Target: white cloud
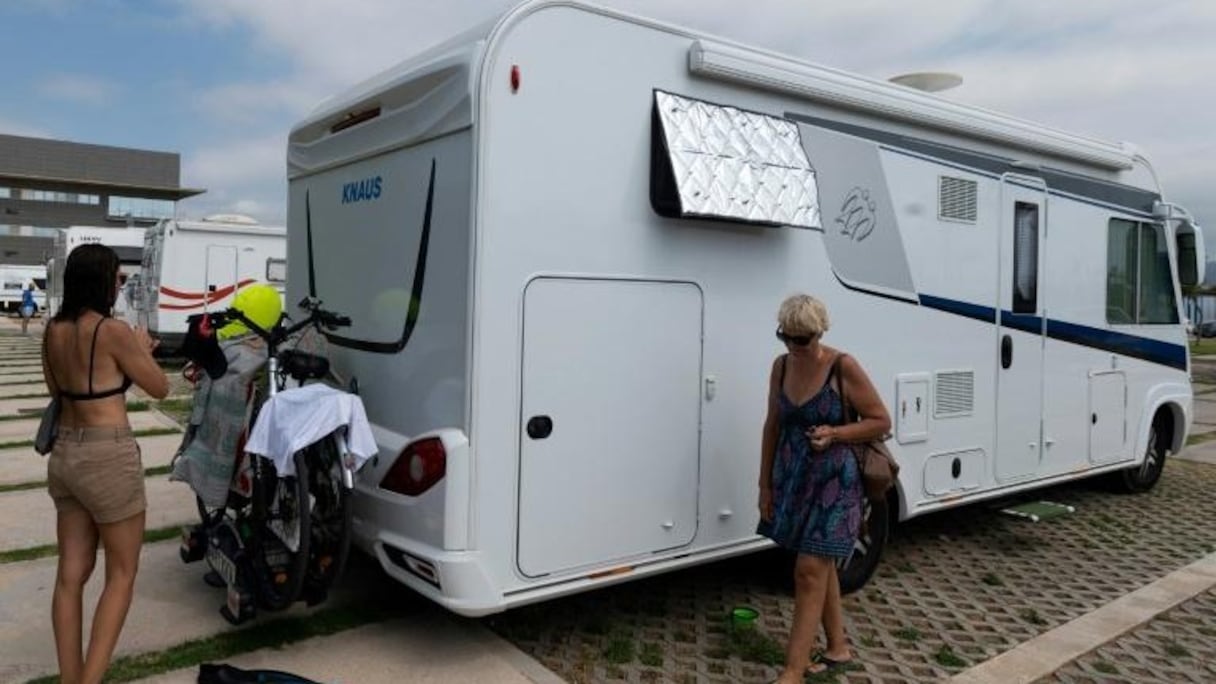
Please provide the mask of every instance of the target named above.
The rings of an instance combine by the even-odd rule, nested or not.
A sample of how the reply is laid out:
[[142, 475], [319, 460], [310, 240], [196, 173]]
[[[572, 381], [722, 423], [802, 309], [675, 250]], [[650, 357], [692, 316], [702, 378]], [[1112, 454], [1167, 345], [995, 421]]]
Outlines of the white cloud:
[[305, 81], [282, 80], [264, 83], [242, 82], [218, 86], [199, 93], [195, 98], [195, 107], [210, 121], [225, 124], [246, 124], [264, 121], [267, 117], [280, 118], [297, 118], [327, 95], [324, 89]]
[[41, 79], [37, 91], [45, 97], [88, 105], [104, 105], [111, 101], [118, 93], [120, 89], [117, 85], [99, 77], [81, 74], [54, 74]]
[[[1187, 0], [1160, 0], [1149, 13], [1141, 0], [1063, 3], [1056, 0], [938, 0], [932, 3], [911, 3], [900, 0], [749, 0], [600, 0], [614, 7], [837, 68], [882, 78], [917, 70], [948, 70], [964, 75], [964, 86], [943, 94], [948, 98], [1006, 112], [1058, 128], [1113, 140], [1132, 140], [1148, 152], [1172, 198], [1210, 216], [1209, 223], [1216, 225], [1216, 200], [1209, 201], [1211, 135], [1208, 112], [1216, 108], [1216, 80], [1207, 68], [1216, 62], [1216, 3]], [[293, 71], [266, 83], [240, 81], [209, 90], [197, 104], [209, 117], [219, 121], [254, 124], [283, 134], [318, 101], [514, 5], [511, 0], [444, 0], [440, 2], [373, 0], [341, 4], [327, 0], [180, 0], [190, 18], [222, 31], [236, 26], [253, 33], [258, 47], [289, 59]], [[221, 146], [231, 154], [271, 160], [232, 170], [213, 153], [201, 154], [192, 167], [216, 190], [239, 202], [249, 182], [270, 188], [272, 193], [255, 199], [267, 208], [282, 200], [283, 146], [258, 152], [227, 143]], [[255, 169], [270, 175], [255, 181]]]
[[215, 144], [203, 144], [195, 151], [182, 153], [183, 167], [182, 182], [184, 186], [206, 188], [206, 193], [183, 202], [180, 206], [182, 214], [195, 217], [216, 213], [243, 213], [267, 223], [283, 223], [285, 219], [285, 183], [286, 131], [263, 137], [238, 140], [229, 140]]
[[53, 137], [50, 132], [40, 127], [28, 124], [24, 122], [8, 119], [0, 118], [0, 134], [19, 136], [48, 138]]

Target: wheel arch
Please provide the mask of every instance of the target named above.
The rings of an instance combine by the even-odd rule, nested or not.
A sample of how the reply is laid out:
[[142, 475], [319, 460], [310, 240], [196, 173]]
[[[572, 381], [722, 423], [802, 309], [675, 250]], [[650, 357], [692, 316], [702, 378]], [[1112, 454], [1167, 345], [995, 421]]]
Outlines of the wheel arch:
[[1155, 387], [1145, 398], [1145, 409], [1141, 416], [1133, 444], [1134, 454], [1143, 455], [1148, 444], [1148, 437], [1155, 424], [1164, 425], [1159, 431], [1158, 438], [1171, 453], [1178, 453], [1184, 446], [1187, 431], [1190, 425], [1192, 398], [1190, 388], [1172, 383]]

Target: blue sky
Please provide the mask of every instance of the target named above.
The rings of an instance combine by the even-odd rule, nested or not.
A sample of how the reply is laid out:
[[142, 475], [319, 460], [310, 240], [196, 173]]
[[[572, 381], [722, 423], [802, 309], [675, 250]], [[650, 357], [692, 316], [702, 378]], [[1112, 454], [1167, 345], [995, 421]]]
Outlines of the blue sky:
[[[181, 152], [184, 184], [209, 191], [180, 205], [183, 214], [194, 216], [221, 211], [246, 213], [267, 222], [282, 222], [285, 212], [284, 150], [287, 131], [319, 101], [513, 4], [510, 0], [6, 0], [0, 4], [0, 34], [7, 58], [0, 72], [0, 132]], [[1216, 152], [1210, 112], [1216, 107], [1216, 3], [1209, 0], [1018, 0], [936, 0], [932, 3], [874, 0], [602, 0], [606, 4], [880, 79], [916, 70], [946, 70], [963, 74], [965, 84], [943, 96], [1104, 139], [1133, 141], [1151, 156], [1169, 198], [1190, 207], [1205, 223], [1216, 226], [1213, 162]], [[1209, 244], [1216, 246], [1216, 230], [1209, 229]]]
[[179, 3], [106, 0], [87, 2], [38, 2], [11, 0], [0, 6], [0, 30], [8, 55], [19, 55], [0, 78], [6, 97], [2, 120], [16, 127], [79, 141], [170, 150], [187, 149], [203, 136], [225, 133], [223, 123], [199, 115], [198, 93], [231, 82], [236, 77], [255, 80], [270, 79], [292, 66], [285, 56], [259, 49], [255, 33], [245, 26], [209, 27], [184, 15]]

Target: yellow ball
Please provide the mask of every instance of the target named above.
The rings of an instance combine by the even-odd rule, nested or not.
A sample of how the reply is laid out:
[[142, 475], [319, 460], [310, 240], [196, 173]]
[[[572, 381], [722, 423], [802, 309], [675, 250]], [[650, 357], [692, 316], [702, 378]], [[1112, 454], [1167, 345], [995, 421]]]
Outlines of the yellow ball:
[[[270, 330], [278, 321], [282, 314], [282, 299], [280, 293], [270, 285], [262, 284], [254, 284], [239, 290], [233, 300], [231, 307], [240, 311], [255, 324], [264, 330]], [[218, 331], [219, 339], [225, 340], [252, 332], [242, 321], [232, 321]]]

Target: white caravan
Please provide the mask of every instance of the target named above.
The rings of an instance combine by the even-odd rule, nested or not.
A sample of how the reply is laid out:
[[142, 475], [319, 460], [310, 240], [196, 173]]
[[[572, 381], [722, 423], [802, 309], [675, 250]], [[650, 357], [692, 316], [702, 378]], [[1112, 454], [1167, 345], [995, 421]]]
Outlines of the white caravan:
[[248, 217], [221, 213], [198, 221], [165, 220], [147, 230], [143, 250], [143, 264], [136, 306], [138, 320], [152, 335], [161, 339], [166, 350], [177, 349], [186, 332], [188, 315], [229, 306], [236, 291], [251, 284], [267, 282], [281, 291], [286, 280], [286, 229], [280, 226], [265, 226]]
[[34, 299], [40, 311], [44, 311], [46, 303], [47, 271], [46, 265], [0, 265], [0, 305], [3, 311], [11, 313], [19, 311], [25, 289], [29, 284], [34, 284]]
[[[62, 300], [63, 284], [63, 271], [68, 255], [78, 246], [91, 243], [99, 243], [111, 247], [120, 259], [120, 272], [124, 283], [130, 278], [137, 275], [140, 270], [145, 229], [129, 227], [73, 226], [59, 231], [54, 238], [51, 256], [47, 264], [47, 315], [52, 316], [56, 313]], [[124, 314], [128, 303], [125, 293], [116, 305], [116, 315]]]
[[1201, 233], [1185, 211], [1165, 201], [1147, 159], [1133, 147], [1071, 135], [899, 86], [852, 75], [577, 2], [528, 2], [329, 101], [293, 129], [288, 142], [290, 303], [309, 293], [353, 319], [352, 327], [329, 336], [335, 369], [356, 378], [381, 450], [358, 477], [353, 527], [357, 541], [395, 578], [458, 613], [477, 615], [768, 547], [755, 533], [760, 435], [771, 363], [783, 350], [774, 336], [776, 307], [789, 293], [810, 292], [825, 300], [834, 322], [826, 340], [854, 354], [871, 375], [893, 417], [892, 450], [904, 467], [889, 503], [871, 508], [869, 530], [841, 577], [851, 589], [870, 576], [886, 538], [888, 521], [1100, 473], [1111, 473], [1134, 491], [1152, 486], [1168, 453], [1183, 448], [1193, 412], [1188, 351], [1180, 314], [1178, 274], [1191, 283], [1204, 259]]

